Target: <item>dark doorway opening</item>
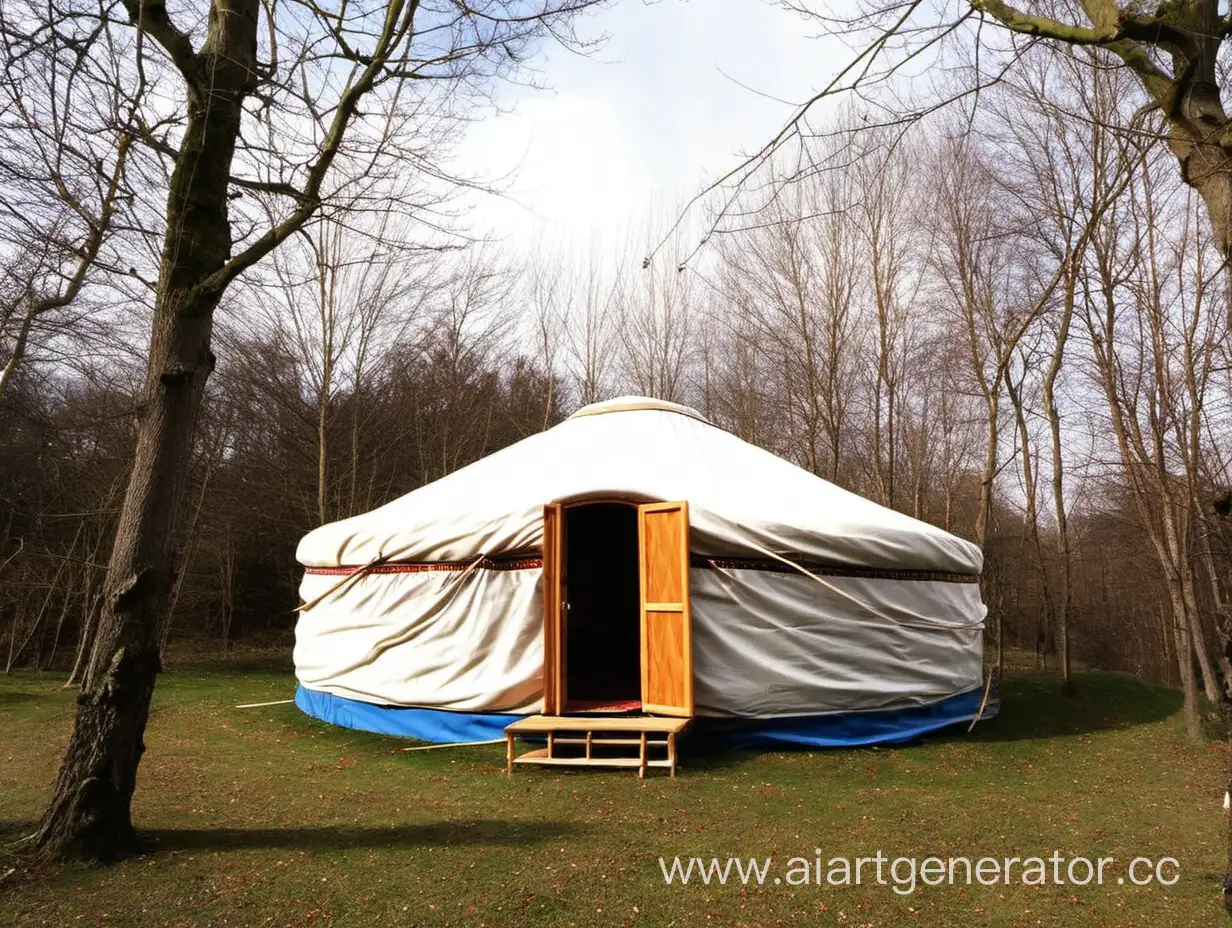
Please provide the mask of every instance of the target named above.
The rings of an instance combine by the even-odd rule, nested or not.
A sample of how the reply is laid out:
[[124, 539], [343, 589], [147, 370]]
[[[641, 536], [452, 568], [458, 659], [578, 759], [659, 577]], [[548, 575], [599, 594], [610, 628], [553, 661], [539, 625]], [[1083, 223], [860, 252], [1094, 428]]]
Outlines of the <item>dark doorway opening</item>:
[[565, 593], [567, 605], [564, 647], [566, 711], [616, 711], [640, 709], [641, 680], [639, 610], [638, 523], [636, 506], [616, 503], [594, 503], [565, 509]]

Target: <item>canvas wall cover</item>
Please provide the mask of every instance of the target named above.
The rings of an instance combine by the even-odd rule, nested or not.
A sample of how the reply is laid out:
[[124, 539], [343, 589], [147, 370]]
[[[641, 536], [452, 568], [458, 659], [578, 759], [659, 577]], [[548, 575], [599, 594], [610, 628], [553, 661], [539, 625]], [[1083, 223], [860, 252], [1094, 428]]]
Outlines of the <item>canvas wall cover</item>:
[[942, 530], [852, 494], [706, 422], [695, 410], [645, 398], [627, 397], [583, 409], [565, 421], [366, 514], [317, 528], [299, 544], [305, 604], [296, 631], [295, 668], [303, 692], [375, 705], [464, 713], [527, 713], [543, 709], [545, 653], [543, 552], [545, 504], [612, 498], [638, 502], [687, 501], [693, 711], [700, 716], [736, 719], [787, 719], [929, 707], [981, 690], [984, 607], [977, 584], [983, 558], [979, 548]]

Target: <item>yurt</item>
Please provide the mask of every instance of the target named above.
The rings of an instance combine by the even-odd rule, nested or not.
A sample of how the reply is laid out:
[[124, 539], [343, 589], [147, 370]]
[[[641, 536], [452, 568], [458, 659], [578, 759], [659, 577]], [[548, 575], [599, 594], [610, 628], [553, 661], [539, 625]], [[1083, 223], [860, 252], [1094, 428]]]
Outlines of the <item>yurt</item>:
[[634, 713], [693, 717], [696, 729], [735, 744], [845, 745], [898, 742], [996, 710], [983, 683], [981, 549], [942, 530], [848, 492], [712, 424], [693, 408], [644, 397], [624, 397], [583, 407], [560, 423], [367, 513], [319, 527], [302, 539], [296, 555], [304, 568], [294, 654], [298, 707], [311, 716], [339, 725], [439, 742], [498, 739], [507, 724], [529, 714]]

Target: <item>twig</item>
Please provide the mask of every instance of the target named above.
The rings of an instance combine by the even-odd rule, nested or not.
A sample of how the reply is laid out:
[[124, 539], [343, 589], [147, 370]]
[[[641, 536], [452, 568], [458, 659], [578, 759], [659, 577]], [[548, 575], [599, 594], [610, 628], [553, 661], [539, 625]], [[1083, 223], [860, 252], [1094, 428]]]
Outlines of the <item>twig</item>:
[[505, 743], [506, 739], [502, 738], [488, 740], [465, 742], [459, 742], [413, 746], [401, 749], [403, 752], [422, 751], [449, 748], [473, 746], [479, 746], [499, 744]]
[[990, 667], [988, 673], [982, 700], [978, 710], [976, 714], [973, 718], [968, 728], [968, 734], [973, 730], [977, 722], [981, 721], [990, 695], [993, 676], [994, 672], [994, 668]]

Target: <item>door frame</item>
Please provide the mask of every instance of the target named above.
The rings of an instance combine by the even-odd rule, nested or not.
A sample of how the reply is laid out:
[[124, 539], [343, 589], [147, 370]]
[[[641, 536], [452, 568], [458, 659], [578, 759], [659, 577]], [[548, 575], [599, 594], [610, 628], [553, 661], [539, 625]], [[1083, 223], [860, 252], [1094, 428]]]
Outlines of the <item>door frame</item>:
[[543, 713], [547, 715], [563, 715], [568, 707], [567, 674], [568, 609], [567, 514], [569, 510], [599, 504], [618, 504], [636, 511], [642, 501], [633, 498], [609, 494], [571, 498], [544, 504], [543, 572], [544, 632], [544, 690]]
[[[645, 563], [643, 551], [643, 506], [678, 507], [680, 502], [641, 499], [611, 494], [556, 500], [544, 506], [543, 566], [544, 644], [544, 690], [543, 713], [547, 715], [563, 715], [568, 707], [567, 678], [568, 603], [567, 512], [572, 509], [599, 504], [619, 504], [637, 511], [638, 529], [639, 596], [640, 677], [644, 711], [660, 714], [680, 715], [681, 707], [655, 707], [646, 704], [647, 658], [644, 605]], [[688, 715], [692, 716], [693, 692], [691, 621], [688, 582], [689, 577], [687, 503], [683, 503], [686, 525], [683, 559], [685, 627], [688, 633], [684, 642], [687, 676], [685, 681]]]
[[543, 715], [561, 715], [565, 701], [565, 685], [566, 681], [563, 626], [566, 622], [565, 605], [564, 541], [566, 523], [563, 506], [557, 502], [544, 505], [542, 572], [544, 675]]

